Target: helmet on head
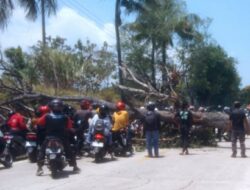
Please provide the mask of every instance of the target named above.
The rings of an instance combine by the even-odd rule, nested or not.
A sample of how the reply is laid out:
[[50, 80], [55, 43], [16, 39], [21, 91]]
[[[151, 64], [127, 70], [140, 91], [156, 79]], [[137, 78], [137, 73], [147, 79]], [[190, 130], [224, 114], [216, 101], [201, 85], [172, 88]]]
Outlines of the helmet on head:
[[116, 108], [119, 110], [125, 110], [125, 106], [126, 107], [124, 102], [120, 101], [119, 100], [116, 104]]
[[51, 101], [49, 105], [49, 106], [53, 113], [54, 112], [62, 112], [63, 110], [63, 101], [62, 101], [59, 99], [55, 99]]
[[[191, 111], [194, 111], [195, 109], [196, 108], [192, 105], [191, 105], [187, 108]], [[186, 104], [188, 105], [187, 102]]]
[[100, 105], [96, 102], [93, 102], [91, 105], [92, 109], [96, 109], [99, 108]]
[[191, 107], [192, 110], [192, 107], [190, 105], [189, 107], [189, 103], [185, 100], [182, 100], [181, 104], [181, 108], [184, 109], [189, 109], [190, 111], [190, 107]]
[[147, 110], [152, 111], [154, 111], [156, 106], [154, 102], [150, 101], [149, 101], [146, 106]]
[[235, 101], [234, 104], [235, 109], [236, 108], [240, 108], [241, 107], [241, 103], [239, 101]]
[[8, 117], [10, 117], [15, 114], [15, 111], [11, 110], [8, 112]]
[[108, 108], [105, 104], [104, 104], [100, 106], [99, 109], [99, 113], [100, 115], [104, 115], [108, 114], [109, 109]]
[[81, 110], [82, 109], [84, 109], [85, 110], [90, 108], [90, 102], [87, 100], [82, 100], [80, 103]]
[[50, 110], [49, 106], [45, 105], [44, 106], [40, 106], [38, 109], [38, 110], [41, 114], [42, 115], [43, 115], [50, 112]]
[[71, 105], [65, 104], [63, 106], [63, 113], [70, 117], [74, 117], [73, 116], [75, 112], [75, 110]]
[[198, 111], [201, 112], [205, 112], [205, 108], [201, 106], [202, 107], [199, 107]]

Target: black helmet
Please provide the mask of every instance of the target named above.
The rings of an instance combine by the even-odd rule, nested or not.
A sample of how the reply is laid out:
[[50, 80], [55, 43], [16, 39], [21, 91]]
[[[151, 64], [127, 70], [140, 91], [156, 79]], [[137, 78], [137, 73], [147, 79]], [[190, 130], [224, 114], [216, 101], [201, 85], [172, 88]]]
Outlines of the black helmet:
[[240, 108], [241, 107], [241, 103], [239, 101], [235, 101], [234, 104], [235, 109], [236, 108]]
[[8, 112], [8, 117], [10, 117], [15, 114], [15, 111], [11, 110]]
[[154, 102], [150, 101], [149, 101], [146, 106], [147, 110], [152, 111], [154, 111], [156, 106]]
[[74, 106], [73, 108], [71, 105], [65, 104], [63, 106], [63, 113], [69, 117], [73, 117], [73, 116], [75, 112]]
[[59, 99], [55, 99], [51, 101], [49, 105], [49, 106], [53, 113], [54, 112], [62, 112], [64, 107], [63, 106], [63, 101], [62, 101]]
[[104, 103], [103, 105], [102, 105], [99, 107], [99, 111], [100, 115], [104, 115], [108, 114], [109, 109], [108, 108]]

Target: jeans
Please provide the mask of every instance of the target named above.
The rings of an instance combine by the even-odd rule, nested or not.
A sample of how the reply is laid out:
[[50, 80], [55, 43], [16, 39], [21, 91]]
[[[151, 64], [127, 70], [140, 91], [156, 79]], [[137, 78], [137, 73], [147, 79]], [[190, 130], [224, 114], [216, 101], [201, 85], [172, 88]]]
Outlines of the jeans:
[[241, 154], [243, 156], [245, 156], [245, 132], [243, 131], [239, 131], [233, 130], [232, 133], [232, 147], [233, 155], [236, 155], [237, 153], [237, 140], [238, 138], [240, 142]]
[[157, 130], [153, 131], [146, 131], [146, 143], [148, 154], [148, 156], [152, 156], [152, 149], [154, 149], [154, 154], [155, 156], [159, 156], [159, 131]]

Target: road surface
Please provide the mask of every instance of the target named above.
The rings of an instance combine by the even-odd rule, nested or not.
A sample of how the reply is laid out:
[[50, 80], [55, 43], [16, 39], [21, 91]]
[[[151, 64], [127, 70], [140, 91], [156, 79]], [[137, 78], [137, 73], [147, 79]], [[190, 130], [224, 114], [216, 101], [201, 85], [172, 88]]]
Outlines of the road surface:
[[[0, 165], [0, 190], [91, 190], [182, 190], [250, 190], [250, 157], [246, 158], [230, 158], [231, 152], [230, 143], [222, 142], [218, 148], [212, 148], [190, 149], [190, 155], [184, 156], [179, 155], [180, 149], [161, 149], [162, 158], [145, 158], [145, 152], [136, 152], [134, 156], [127, 158], [119, 158], [114, 161], [107, 159], [106, 162], [97, 164], [93, 162], [93, 158], [84, 158], [78, 160], [78, 164], [82, 171], [79, 175], [72, 173], [72, 168], [67, 167], [58, 179], [52, 179], [47, 168], [44, 166], [44, 175], [39, 177], [35, 175], [36, 169], [36, 164], [32, 164], [25, 160], [15, 162], [12, 169], [5, 169]], [[247, 147], [250, 147], [250, 139], [247, 139]], [[250, 150], [246, 152], [250, 154]]]

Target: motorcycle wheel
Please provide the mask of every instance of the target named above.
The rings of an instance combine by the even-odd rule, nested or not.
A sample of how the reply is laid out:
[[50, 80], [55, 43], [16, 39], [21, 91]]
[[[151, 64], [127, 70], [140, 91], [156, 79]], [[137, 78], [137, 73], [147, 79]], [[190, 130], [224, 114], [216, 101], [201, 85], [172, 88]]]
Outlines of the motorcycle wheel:
[[56, 171], [58, 171], [55, 165], [51, 165], [50, 167], [51, 173], [52, 178], [56, 178], [58, 172]]
[[37, 160], [37, 153], [35, 149], [34, 151], [33, 151], [29, 154], [28, 155], [29, 160], [31, 163], [35, 163]]
[[13, 158], [11, 154], [6, 154], [4, 160], [4, 161], [3, 163], [4, 167], [8, 168], [12, 167], [13, 162]]
[[95, 154], [95, 160], [93, 160], [97, 163], [99, 163], [100, 162], [100, 158], [99, 154]]

